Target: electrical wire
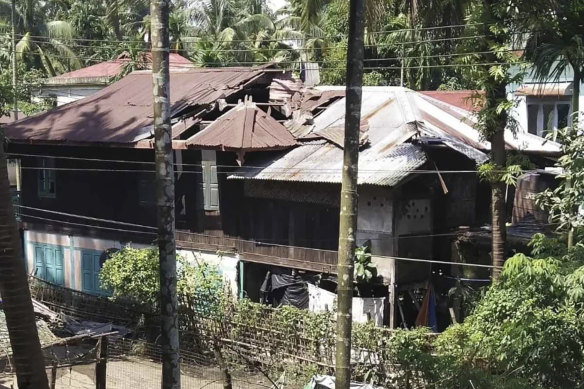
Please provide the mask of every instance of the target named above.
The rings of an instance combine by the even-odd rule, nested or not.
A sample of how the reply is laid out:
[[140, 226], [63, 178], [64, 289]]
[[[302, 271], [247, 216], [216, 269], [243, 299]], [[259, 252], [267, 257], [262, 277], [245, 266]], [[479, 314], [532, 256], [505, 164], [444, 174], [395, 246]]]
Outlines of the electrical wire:
[[[128, 173], [147, 173], [154, 174], [155, 170], [112, 169], [100, 168], [68, 168], [46, 167], [25, 167], [19, 167], [22, 170], [55, 171], [86, 172], [105, 172]], [[433, 170], [397, 169], [379, 169], [373, 170], [363, 169], [359, 169], [359, 173], [385, 173], [389, 172], [404, 173], [427, 174], [478, 174], [477, 170], [461, 171]], [[341, 173], [341, 168], [335, 169], [315, 169], [307, 167], [305, 168], [280, 168], [258, 167], [252, 169], [259, 169], [261, 174], [276, 173], [285, 173], [291, 171], [295, 173], [304, 172], [323, 172], [320, 174], [336, 176]], [[177, 171], [174, 174], [202, 174], [202, 171], [185, 170]], [[247, 173], [235, 170], [227, 172], [218, 172], [216, 174], [235, 175]], [[524, 173], [529, 172], [536, 172], [534, 171], [523, 171]], [[230, 166], [232, 169], [237, 167]], [[244, 167], [238, 168], [244, 170]], [[501, 171], [502, 173], [507, 171]], [[277, 181], [278, 179], [273, 179]]]
[[[393, 259], [402, 261], [419, 262], [477, 267], [492, 268], [501, 268], [497, 266], [482, 264], [464, 263], [449, 261], [444, 261], [418, 258], [414, 258], [391, 256], [375, 255], [376, 258], [380, 258]], [[156, 232], [148, 232], [135, 230], [119, 229], [83, 223], [77, 223], [64, 221], [26, 214], [20, 213], [21, 216], [40, 220], [92, 228], [96, 228], [124, 232], [156, 235]], [[241, 238], [225, 238], [238, 241], [262, 245], [285, 248], [310, 250], [324, 252], [337, 253], [337, 251], [331, 250], [326, 250], [314, 248], [300, 247], [278, 244], [264, 243], [260, 241], [240, 239]], [[41, 209], [35, 208], [39, 211], [47, 211], [52, 213], [61, 214], [71, 217], [84, 218], [95, 220], [96, 218], [86, 216]], [[203, 237], [220, 238], [213, 235], [188, 232], [184, 231], [178, 231], [183, 234]], [[98, 220], [114, 224], [122, 224], [126, 225], [127, 223], [113, 220], [103, 219]], [[269, 257], [273, 257], [273, 255], [254, 253], [254, 255]], [[155, 228], [150, 226], [135, 225], [144, 228]], [[329, 264], [322, 264], [325, 266]], [[27, 207], [33, 209], [32, 207]]]
[[[470, 23], [466, 24], [462, 24], [439, 26], [397, 29], [393, 30], [388, 30], [368, 31], [367, 34], [370, 35], [386, 34], [390, 35], [413, 31], [429, 31], [451, 29], [455, 29], [474, 26], [485, 25], [493, 25], [495, 24], [481, 23]], [[119, 43], [128, 43], [144, 44], [149, 43], [143, 40], [126, 40], [104, 39], [78, 38], [70, 38], [66, 41], [72, 40], [75, 41], [96, 42]], [[308, 41], [315, 38], [291, 38], [269, 39], [263, 39], [262, 42], [302, 41]], [[256, 43], [257, 39], [233, 39], [229, 42], [251, 42]], [[31, 35], [27, 35], [32, 38], [55, 38], [48, 35]], [[200, 39], [200, 36], [183, 36], [181, 39], [193, 40]], [[14, 34], [18, 37], [23, 37], [27, 34]], [[348, 36], [340, 33], [339, 37], [346, 37]], [[192, 43], [190, 42], [180, 42], [183, 43]], [[6, 34], [10, 34], [8, 31]]]
[[[390, 70], [413, 69], [443, 68], [446, 67], [451, 68], [485, 66], [504, 65], [519, 65], [528, 63], [524, 61], [500, 61], [498, 62], [457, 63], [447, 64], [419, 65], [399, 66], [366, 66], [362, 69], [366, 71], [371, 70]], [[196, 67], [195, 64], [191, 65], [174, 64], [170, 68], [179, 69], [191, 69], [213, 71], [224, 68], [237, 67], [237, 62], [230, 64], [217, 63], [217, 67]], [[288, 63], [301, 65], [302, 61], [282, 61], [278, 62], [270, 61], [262, 63], [262, 65], [273, 65], [275, 66]], [[291, 67], [281, 67], [283, 68], [265, 69], [261, 71], [266, 71], [281, 72], [286, 71], [297, 70]], [[346, 71], [346, 67], [323, 67], [320, 71], [330, 71], [335, 70], [342, 71]], [[51, 57], [70, 60], [74, 58], [81, 59], [85, 59], [82, 57], [71, 57], [67, 56], [51, 55]], [[252, 67], [246, 70], [244, 66], [237, 70], [240, 71], [256, 72], [259, 69]], [[102, 62], [112, 62], [91, 58], [85, 58], [89, 61]], [[29, 52], [28, 55], [41, 56], [45, 55], [37, 52]], [[9, 52], [9, 50], [0, 48], [0, 51]], [[408, 57], [404, 57], [406, 60]]]

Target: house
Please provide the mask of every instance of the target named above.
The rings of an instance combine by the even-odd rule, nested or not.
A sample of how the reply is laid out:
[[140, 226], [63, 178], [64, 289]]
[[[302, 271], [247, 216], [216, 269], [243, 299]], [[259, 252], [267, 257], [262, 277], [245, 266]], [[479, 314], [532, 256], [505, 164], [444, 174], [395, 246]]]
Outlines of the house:
[[[112, 82], [123, 72], [125, 67], [132, 61], [129, 53], [125, 52], [113, 60], [102, 62], [50, 78], [44, 81], [40, 89], [32, 93], [35, 99], [44, 99], [51, 98], [56, 99], [57, 106], [72, 102], [91, 95], [99, 91]], [[169, 53], [169, 65], [171, 69], [193, 68], [193, 64], [190, 60], [176, 53]], [[144, 69], [150, 69], [152, 62], [151, 53], [146, 53], [138, 57], [140, 62], [137, 66]]]
[[[276, 273], [301, 278], [323, 273], [325, 281], [334, 284], [337, 258], [340, 176], [342, 163], [345, 101], [343, 88], [328, 87], [307, 88], [271, 65], [251, 68], [175, 69], [170, 75], [172, 135], [175, 162], [177, 246], [181, 255], [216, 263], [237, 294], [259, 300], [266, 275]], [[151, 72], [132, 73], [91, 96], [6, 126], [10, 158], [19, 159], [21, 170], [21, 221], [28, 270], [52, 282], [91, 293], [102, 294], [96, 277], [109, 252], [129, 242], [148, 246], [156, 238], [154, 189]], [[368, 246], [384, 280], [373, 292], [387, 296], [390, 325], [411, 325], [414, 319], [400, 299], [427, 287], [436, 268], [425, 259], [450, 259], [448, 236], [455, 227], [482, 224], [489, 206], [475, 173], [476, 165], [485, 161], [490, 147], [473, 128], [474, 120], [469, 112], [441, 100], [400, 87], [364, 87], [360, 141], [358, 244]], [[528, 133], [515, 136], [506, 133], [507, 147], [535, 155], [555, 156], [559, 151], [558, 145]]]
[[[513, 116], [517, 122], [519, 131], [526, 132], [540, 136], [545, 136], [571, 124], [573, 87], [573, 73], [571, 69], [565, 72], [557, 79], [549, 79], [542, 83], [535, 78], [532, 71], [528, 69], [522, 83], [508, 85], [507, 92], [510, 100], [515, 101], [515, 105], [513, 109]], [[580, 86], [579, 103], [580, 107], [584, 106], [583, 82]], [[579, 115], [582, 121], [582, 111]]]

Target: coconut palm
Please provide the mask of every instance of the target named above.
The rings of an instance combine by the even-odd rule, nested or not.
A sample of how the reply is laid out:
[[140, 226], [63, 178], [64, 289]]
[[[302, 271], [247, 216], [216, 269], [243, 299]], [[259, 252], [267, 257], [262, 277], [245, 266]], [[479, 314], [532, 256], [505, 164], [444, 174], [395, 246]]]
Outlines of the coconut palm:
[[[526, 6], [530, 8], [537, 4], [548, 9], [546, 18], [531, 19], [527, 20], [531, 32], [527, 39], [526, 49], [524, 53], [525, 58], [533, 64], [533, 76], [540, 82], [558, 81], [562, 76], [568, 74], [572, 71], [573, 84], [572, 103], [572, 112], [579, 112], [579, 103], [580, 87], [584, 70], [584, 30], [583, 26], [584, 14], [584, 4], [578, 0], [555, 1], [546, 0], [542, 3], [526, 2]], [[573, 117], [577, 120], [577, 114]]]
[[[25, 0], [18, 3], [15, 11], [16, 17], [15, 24], [17, 36], [20, 37], [16, 47], [17, 58], [30, 66], [43, 68], [46, 74], [50, 76], [81, 67], [81, 63], [69, 45], [73, 36], [73, 29], [70, 23], [60, 20], [46, 21], [56, 10], [54, 3], [35, 0]], [[5, 0], [0, 0], [0, 8], [4, 10], [9, 2]]]

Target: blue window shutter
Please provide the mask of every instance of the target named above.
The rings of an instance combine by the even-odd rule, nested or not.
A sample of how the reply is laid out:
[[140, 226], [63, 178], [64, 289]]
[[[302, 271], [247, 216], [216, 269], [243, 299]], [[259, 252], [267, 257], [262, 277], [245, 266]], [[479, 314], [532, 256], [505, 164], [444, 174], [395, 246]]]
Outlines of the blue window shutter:
[[48, 282], [60, 285], [64, 285], [63, 249], [59, 246], [48, 245], [44, 244], [34, 244], [34, 271], [36, 272], [36, 276], [47, 281]]
[[93, 280], [94, 280], [93, 274], [94, 270], [93, 257], [90, 252], [83, 250], [82, 253], [82, 291], [89, 293], [94, 293], [95, 288]]

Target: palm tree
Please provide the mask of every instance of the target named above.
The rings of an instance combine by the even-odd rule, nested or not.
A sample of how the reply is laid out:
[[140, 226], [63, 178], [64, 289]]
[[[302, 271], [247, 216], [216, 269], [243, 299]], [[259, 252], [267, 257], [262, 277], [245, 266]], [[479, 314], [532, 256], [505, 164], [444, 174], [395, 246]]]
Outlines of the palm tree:
[[[526, 49], [524, 53], [525, 58], [533, 64], [533, 74], [536, 80], [542, 82], [557, 81], [564, 75], [569, 74], [571, 69], [573, 79], [572, 112], [579, 112], [579, 103], [580, 87], [584, 70], [584, 29], [583, 25], [584, 15], [584, 8], [581, 1], [570, 0], [562, 1], [545, 0], [548, 11], [545, 18], [529, 19], [531, 33], [527, 39]], [[529, 8], [533, 7], [534, 2], [527, 2]], [[573, 117], [578, 120], [577, 114]]]
[[17, 375], [18, 387], [25, 389], [48, 389], [48, 384], [41, 347], [36, 325], [31, 297], [20, 244], [20, 240], [14, 216], [7, 172], [6, 159], [2, 147], [0, 147], [0, 221], [0, 237], [0, 294], [2, 298], [2, 307], [4, 311]]
[[[579, 101], [580, 95], [580, 88], [584, 71], [584, 32], [582, 22], [584, 18], [584, 6], [581, 1], [577, 0], [556, 1], [552, 0], [544, 0], [537, 2], [525, 2], [524, 6], [534, 11], [533, 7], [548, 10], [546, 18], [529, 18], [522, 22], [533, 32], [528, 36], [524, 57], [533, 64], [533, 74], [536, 80], [545, 83], [552, 80], [557, 82], [564, 75], [572, 71], [572, 81], [573, 85], [571, 106], [573, 114], [572, 119], [572, 126], [578, 126], [580, 111]], [[572, 247], [573, 243], [574, 232], [572, 228], [568, 233], [568, 246]]]
[[[25, 0], [18, 3], [16, 10], [16, 32], [20, 38], [16, 48], [17, 57], [29, 65], [44, 69], [46, 74], [50, 76], [81, 67], [81, 63], [68, 44], [73, 36], [73, 29], [70, 23], [59, 20], [47, 21], [55, 11], [56, 7], [54, 3], [35, 0]], [[0, 0], [0, 9], [5, 9], [10, 1]]]

